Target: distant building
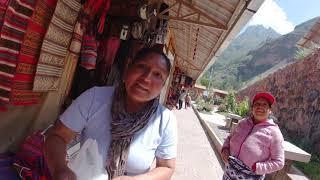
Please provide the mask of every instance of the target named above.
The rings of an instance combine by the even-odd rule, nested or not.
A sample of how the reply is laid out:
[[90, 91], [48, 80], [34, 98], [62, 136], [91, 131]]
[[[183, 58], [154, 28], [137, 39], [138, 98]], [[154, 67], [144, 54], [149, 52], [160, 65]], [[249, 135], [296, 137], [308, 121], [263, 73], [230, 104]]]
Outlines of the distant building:
[[193, 88], [192, 86], [191, 90], [190, 88], [188, 92], [189, 92], [192, 99], [193, 100], [195, 100], [200, 97], [204, 95], [203, 94], [206, 89], [206, 87], [201, 85], [195, 84]]
[[219, 98], [224, 99], [228, 94], [228, 92], [226, 91], [221, 90], [217, 89], [214, 89], [214, 88], [210, 90], [210, 94], [211, 94], [213, 98]]

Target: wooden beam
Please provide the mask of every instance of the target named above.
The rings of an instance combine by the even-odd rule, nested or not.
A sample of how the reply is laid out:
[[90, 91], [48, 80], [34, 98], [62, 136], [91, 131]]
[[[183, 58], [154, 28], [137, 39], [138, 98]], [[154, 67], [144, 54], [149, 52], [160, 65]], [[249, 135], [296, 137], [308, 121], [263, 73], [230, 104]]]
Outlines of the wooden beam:
[[221, 0], [209, 0], [209, 2], [214, 3], [218, 6], [222, 8], [227, 10], [228, 12], [233, 13], [235, 9], [236, 8], [232, 5], [227, 2], [229, 1]]
[[197, 21], [186, 19], [181, 18], [179, 17], [169, 16], [159, 15], [158, 17], [161, 19], [171, 20], [176, 21], [188, 23], [193, 24], [204, 26], [210, 27], [218, 29], [225, 29], [225, 26], [221, 26], [217, 24], [209, 23], [208, 23]]
[[171, 10], [174, 6], [178, 4], [176, 1], [175, 3], [170, 6], [166, 9], [159, 13], [159, 16], [163, 15], [167, 12]]
[[188, 66], [179, 66], [180, 68], [184, 68], [188, 70], [191, 69], [189, 70], [200, 71], [199, 69], [192, 68]]
[[199, 70], [200, 72], [200, 68], [196, 66], [191, 62], [185, 59], [180, 56], [176, 55], [181, 59], [183, 60], [181, 61], [188, 63], [190, 65], [195, 69]]
[[197, 13], [193, 12], [191, 13], [190, 13], [180, 17], [180, 18], [185, 19], [186, 19], [195, 15], [200, 15]]
[[178, 8], [177, 17], [179, 17], [180, 16], [181, 4], [180, 2]]
[[183, 5], [200, 14], [200, 16], [202, 16], [208, 19], [218, 26], [218, 27], [222, 27], [219, 29], [222, 29], [227, 30], [227, 29], [226, 25], [225, 25], [219, 21], [211, 17], [206, 13], [199, 9], [187, 3], [183, 0], [176, 0], [176, 2], [178, 2]]

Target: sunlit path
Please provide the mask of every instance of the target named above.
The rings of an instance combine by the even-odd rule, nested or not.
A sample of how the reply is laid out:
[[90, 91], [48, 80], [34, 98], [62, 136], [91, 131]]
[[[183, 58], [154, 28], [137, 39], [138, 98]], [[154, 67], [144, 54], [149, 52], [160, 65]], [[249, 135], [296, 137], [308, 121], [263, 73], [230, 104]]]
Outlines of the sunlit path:
[[173, 111], [176, 116], [178, 124], [178, 139], [178, 147], [177, 166], [176, 171], [173, 177], [173, 180], [207, 180], [211, 179], [213, 180], [217, 180], [222, 178], [223, 171], [216, 154], [215, 150], [212, 149], [210, 142], [207, 138], [206, 134], [202, 127], [193, 110], [191, 108], [186, 110], [187, 109], [175, 110]]

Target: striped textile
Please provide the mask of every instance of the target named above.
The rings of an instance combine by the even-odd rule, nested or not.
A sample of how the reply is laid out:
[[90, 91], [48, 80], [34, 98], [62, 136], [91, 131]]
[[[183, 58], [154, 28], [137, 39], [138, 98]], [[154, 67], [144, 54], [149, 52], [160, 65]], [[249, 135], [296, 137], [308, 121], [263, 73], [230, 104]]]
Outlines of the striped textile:
[[33, 82], [36, 70], [36, 67], [40, 53], [42, 42], [43, 39], [47, 30], [54, 11], [57, 1], [58, 0], [38, 0], [35, 7], [34, 13], [29, 21], [24, 40], [23, 41], [17, 64], [16, 73], [13, 79], [13, 83], [11, 96], [10, 100], [12, 104], [17, 105], [28, 105], [38, 103], [42, 94], [38, 92], [32, 92], [33, 86]]
[[5, 13], [8, 6], [9, 0], [0, 0], [0, 31], [1, 33], [1, 28], [3, 24]]
[[89, 35], [86, 33], [83, 37], [83, 43], [81, 48], [80, 61], [80, 65], [86, 69], [90, 70], [96, 68], [97, 52], [97, 41], [95, 37], [95, 35]]
[[65, 58], [67, 54], [67, 48], [69, 47], [73, 32], [74, 27], [81, 7], [80, 0], [58, 0], [56, 8], [54, 14], [43, 42], [35, 76], [33, 90], [36, 91], [45, 91], [58, 90], [62, 73], [65, 65]]
[[8, 103], [10, 99], [10, 93], [12, 89], [12, 81], [14, 76], [18, 58], [21, 47], [21, 43], [23, 42], [29, 19], [32, 16], [35, 5], [35, 0], [10, 0], [7, 9], [5, 13], [3, 24], [1, 29], [0, 38], [0, 101]]

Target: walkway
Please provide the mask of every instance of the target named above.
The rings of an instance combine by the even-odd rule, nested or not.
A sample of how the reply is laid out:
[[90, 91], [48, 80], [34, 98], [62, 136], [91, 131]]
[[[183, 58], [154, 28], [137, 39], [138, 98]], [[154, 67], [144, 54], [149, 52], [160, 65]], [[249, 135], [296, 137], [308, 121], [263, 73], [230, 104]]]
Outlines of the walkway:
[[213, 150], [211, 144], [206, 135], [197, 117], [191, 108], [186, 110], [187, 109], [175, 110], [173, 111], [176, 116], [178, 124], [178, 139], [178, 155], [176, 165], [176, 171], [172, 179], [175, 180], [210, 180], [208, 179], [217, 180], [222, 179], [223, 170], [217, 157], [217, 151]]

